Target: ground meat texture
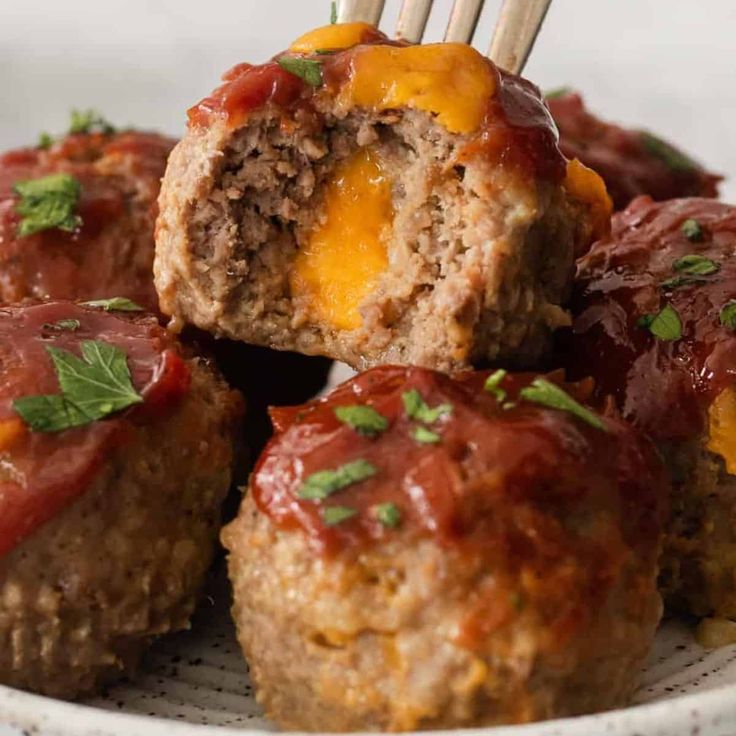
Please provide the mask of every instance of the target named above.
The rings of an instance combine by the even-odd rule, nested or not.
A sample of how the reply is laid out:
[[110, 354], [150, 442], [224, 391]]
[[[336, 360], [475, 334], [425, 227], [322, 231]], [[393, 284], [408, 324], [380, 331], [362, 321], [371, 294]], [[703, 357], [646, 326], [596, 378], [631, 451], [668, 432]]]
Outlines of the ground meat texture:
[[[391, 361], [448, 369], [491, 360], [531, 363], [545, 350], [551, 330], [568, 320], [561, 305], [568, 293], [574, 248], [582, 248], [594, 227], [606, 227], [607, 195], [598, 177], [577, 163], [571, 171], [556, 145], [556, 132], [535, 86], [499, 70], [466, 45], [402, 46], [375, 34], [368, 44], [363, 23], [317, 30], [293, 46], [286, 61], [318, 65], [323, 83], [313, 87], [275, 62], [258, 66], [240, 65], [227, 74], [225, 85], [190, 111], [190, 129], [172, 154], [160, 197], [155, 274], [163, 311], [210, 331], [236, 339], [340, 359], [358, 368]], [[321, 43], [332, 49], [339, 42], [325, 34], [337, 35], [345, 49], [327, 55], [309, 52]], [[415, 74], [423, 78], [426, 94], [415, 95]]]
[[[601, 401], [612, 396], [624, 417], [651, 435], [658, 443], [670, 467], [674, 485], [673, 516], [664, 558], [662, 583], [672, 607], [699, 615], [736, 617], [736, 505], [733, 491], [736, 468], [736, 396], [732, 369], [736, 358], [736, 323], [729, 319], [728, 305], [736, 298], [736, 208], [711, 200], [694, 198], [658, 203], [641, 196], [613, 219], [611, 236], [595, 244], [589, 254], [580, 260], [573, 306], [576, 320], [562, 350], [571, 377], [593, 376], [597, 383]], [[658, 327], [647, 323], [666, 308], [675, 327], [658, 338]]]
[[[148, 644], [161, 634], [186, 628], [212, 555], [219, 526], [220, 505], [230, 485], [234, 421], [240, 410], [240, 401], [205, 360], [185, 356], [153, 317], [122, 318], [61, 302], [1, 310], [0, 319], [0, 504], [3, 516], [0, 525], [0, 683], [57, 697], [77, 697], [124, 673], [130, 673]], [[11, 408], [14, 397], [53, 390], [53, 369], [42, 355], [47, 344], [77, 352], [81, 340], [100, 339], [124, 349], [134, 385], [144, 398], [144, 403], [95, 423], [55, 433], [32, 432]], [[74, 318], [81, 324], [73, 334], [44, 331], [43, 325]], [[31, 356], [33, 362], [17, 362]]]
[[[47, 148], [28, 148], [0, 154], [0, 303], [14, 303], [26, 298], [88, 300], [119, 296], [129, 298], [150, 311], [158, 311], [158, 300], [151, 278], [154, 250], [154, 225], [158, 210], [157, 198], [168, 155], [175, 140], [152, 133], [127, 131], [115, 134], [92, 133], [67, 135]], [[72, 233], [53, 228], [22, 238], [17, 231], [22, 218], [16, 210], [20, 198], [11, 190], [17, 182], [35, 179], [57, 173], [67, 173], [80, 181], [81, 193], [76, 213], [82, 218], [82, 225]]]
[[[282, 728], [315, 731], [406, 730], [515, 723], [622, 706], [632, 692], [659, 619], [661, 605], [654, 581], [667, 488], [662, 467], [651, 445], [621, 420], [594, 416], [600, 428], [570, 414], [523, 399], [519, 392], [534, 376], [507, 376], [490, 392], [483, 389], [486, 373], [466, 373], [453, 378], [421, 368], [383, 367], [366, 372], [339, 387], [326, 399], [273, 414], [277, 433], [258, 462], [238, 518], [223, 531], [234, 595], [233, 614], [260, 703]], [[372, 465], [375, 472], [345, 484], [320, 500], [302, 490], [317, 483], [313, 474], [358, 461]], [[357, 406], [371, 408], [386, 421], [371, 433], [339, 421], [336, 409]], [[408, 417], [406, 393], [417, 392], [432, 415]], [[342, 508], [343, 520], [330, 524], [329, 515]]]
[[626, 129], [599, 119], [587, 110], [580, 94], [567, 90], [547, 95], [547, 103], [560, 133], [560, 148], [567, 157], [576, 158], [599, 173], [603, 177], [616, 209], [621, 210], [638, 195], [648, 195], [658, 201], [687, 196], [717, 197], [717, 183], [723, 178], [709, 172], [683, 152], [647, 131]]

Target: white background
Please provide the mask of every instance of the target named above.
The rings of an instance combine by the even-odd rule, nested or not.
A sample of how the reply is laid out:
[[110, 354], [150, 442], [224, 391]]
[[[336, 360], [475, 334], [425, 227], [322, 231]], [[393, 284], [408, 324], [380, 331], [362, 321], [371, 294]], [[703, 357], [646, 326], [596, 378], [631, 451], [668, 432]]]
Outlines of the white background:
[[[224, 70], [238, 61], [264, 61], [307, 28], [328, 22], [328, 0], [29, 0], [0, 0], [0, 148], [36, 141], [39, 130], [63, 131], [70, 107], [98, 107], [115, 123], [154, 127], [179, 135], [183, 129], [185, 109], [211, 90]], [[591, 107], [603, 116], [654, 130], [672, 139], [715, 170], [736, 178], [736, 146], [731, 142], [736, 123], [736, 2], [725, 0], [555, 0], [525, 74], [546, 89], [569, 84], [583, 91]], [[500, 0], [488, 0], [477, 34], [477, 46], [486, 49]], [[452, 0], [436, 0], [427, 38], [438, 40]], [[400, 0], [387, 0], [383, 29], [392, 30]], [[736, 202], [736, 185], [729, 182], [723, 194]]]

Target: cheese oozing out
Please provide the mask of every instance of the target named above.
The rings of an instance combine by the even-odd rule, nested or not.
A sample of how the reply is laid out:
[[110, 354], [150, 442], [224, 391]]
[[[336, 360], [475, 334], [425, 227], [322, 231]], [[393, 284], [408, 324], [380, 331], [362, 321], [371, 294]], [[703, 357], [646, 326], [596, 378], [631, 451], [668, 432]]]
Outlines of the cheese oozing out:
[[718, 395], [709, 408], [709, 439], [706, 447], [714, 453], [718, 454], [724, 459], [727, 472], [731, 474], [736, 474], [736, 388], [727, 388]]
[[310, 31], [297, 38], [289, 47], [289, 51], [296, 53], [309, 54], [326, 49], [333, 50], [349, 48], [360, 43], [368, 35], [375, 30], [373, 25], [363, 22], [354, 22], [352, 23], [332, 24], [320, 27]]

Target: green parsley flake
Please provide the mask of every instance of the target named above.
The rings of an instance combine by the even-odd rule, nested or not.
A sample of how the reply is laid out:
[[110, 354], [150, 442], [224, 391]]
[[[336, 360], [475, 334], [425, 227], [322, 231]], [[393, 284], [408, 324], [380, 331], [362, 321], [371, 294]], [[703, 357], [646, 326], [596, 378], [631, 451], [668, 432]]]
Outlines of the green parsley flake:
[[321, 62], [300, 57], [290, 56], [283, 56], [278, 59], [279, 66], [286, 71], [300, 78], [312, 87], [320, 87], [323, 83]]
[[384, 503], [378, 504], [374, 507], [374, 512], [377, 519], [384, 527], [395, 528], [401, 523], [401, 513], [399, 508], [393, 503], [388, 502]]
[[720, 264], [706, 257], [695, 254], [690, 254], [677, 259], [673, 264], [674, 270], [687, 275], [703, 276], [715, 273], [720, 269]]
[[81, 345], [82, 359], [68, 351], [52, 347], [46, 347], [53, 362], [61, 390], [61, 394], [29, 396], [16, 399], [12, 406], [34, 432], [56, 432], [90, 423], [143, 401], [133, 386], [125, 352], [117, 347], [101, 341], [83, 341]]
[[424, 426], [417, 426], [412, 433], [413, 438], [418, 442], [424, 444], [437, 444], [441, 439], [440, 435], [430, 430]]
[[346, 487], [375, 475], [378, 471], [376, 467], [364, 459], [358, 459], [335, 468], [317, 471], [306, 478], [298, 491], [298, 496], [304, 499], [321, 500]]
[[565, 411], [573, 415], [599, 430], [608, 431], [604, 422], [594, 413], [579, 403], [557, 385], [539, 376], [528, 386], [519, 391], [519, 398], [551, 408]]
[[112, 297], [114, 298], [86, 301], [80, 305], [102, 309], [107, 312], [116, 311], [131, 312], [144, 311], [144, 308], [129, 299], [122, 297]]
[[568, 86], [560, 86], [562, 87], [555, 88], [545, 93], [544, 96], [547, 99], [555, 99], [563, 97], [568, 95], [572, 93], [572, 89]]
[[343, 506], [329, 506], [331, 507], [326, 507], [321, 510], [322, 519], [327, 526], [335, 526], [353, 517], [357, 514], [357, 510], [351, 507]]
[[331, 4], [330, 19], [330, 24], [337, 24], [337, 5], [336, 0], [332, 0]]
[[721, 310], [719, 316], [719, 320], [721, 324], [733, 330], [736, 330], [736, 300], [731, 300]]
[[411, 418], [426, 424], [431, 424], [435, 422], [443, 416], [451, 413], [453, 408], [451, 404], [447, 403], [431, 408], [426, 404], [423, 398], [418, 390], [413, 389], [409, 391], [402, 393], [402, 399], [407, 415]]
[[47, 132], [42, 132], [39, 136], [37, 147], [45, 150], [51, 147], [54, 143], [54, 139], [52, 135]]
[[111, 124], [98, 112], [92, 109], [83, 110], [71, 109], [71, 120], [69, 130], [69, 134], [88, 134], [94, 132], [99, 132], [106, 135], [112, 134], [116, 132], [115, 127]]
[[58, 173], [35, 179], [16, 182], [12, 190], [21, 197], [16, 206], [16, 210], [22, 217], [18, 230], [18, 237], [25, 237], [48, 229], [57, 228], [71, 233], [82, 224], [81, 217], [75, 213], [81, 190], [80, 182], [68, 173]]
[[697, 169], [697, 164], [691, 159], [683, 153], [658, 137], [646, 131], [640, 132], [640, 141], [647, 152], [664, 163], [673, 171], [691, 172]]
[[[698, 276], [686, 275], [677, 275], [661, 282], [660, 287], [669, 290], [677, 288], [681, 286], [700, 283], [704, 283], [708, 281], [706, 278]], [[648, 324], [644, 325], [638, 325], [648, 327]]]
[[503, 402], [507, 398], [507, 393], [500, 385], [507, 375], [507, 371], [503, 369], [499, 369], [489, 375], [484, 384], [484, 390], [492, 394], [499, 402]]
[[63, 319], [53, 323], [46, 323], [42, 326], [44, 330], [67, 331], [75, 331], [80, 328], [81, 324], [79, 320], [75, 319]]
[[657, 338], [664, 341], [672, 341], [680, 339], [682, 335], [682, 325], [678, 312], [668, 303], [660, 312], [655, 315], [648, 314], [640, 317], [637, 321], [637, 326], [648, 330]]
[[352, 428], [358, 433], [365, 436], [373, 437], [388, 429], [389, 423], [385, 416], [381, 414], [372, 407], [364, 405], [349, 405], [336, 407], [334, 413], [339, 420]]
[[684, 221], [681, 227], [681, 231], [690, 242], [699, 242], [703, 240], [703, 230], [701, 224], [695, 219], [691, 218]]

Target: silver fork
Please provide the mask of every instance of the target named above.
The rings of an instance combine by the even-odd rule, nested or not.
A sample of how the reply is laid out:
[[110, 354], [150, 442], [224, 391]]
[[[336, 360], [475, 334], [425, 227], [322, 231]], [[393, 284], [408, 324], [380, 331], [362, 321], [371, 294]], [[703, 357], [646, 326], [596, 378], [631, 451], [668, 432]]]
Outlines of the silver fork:
[[[550, 4], [552, 0], [504, 0], [497, 21], [488, 53], [489, 57], [500, 67], [516, 74], [521, 72], [531, 51]], [[471, 43], [485, 0], [454, 0], [444, 37], [445, 41]], [[419, 43], [423, 36], [434, 0], [403, 0], [396, 29], [397, 38]], [[384, 0], [338, 0], [338, 22], [348, 22], [360, 20], [378, 25], [383, 11]]]

